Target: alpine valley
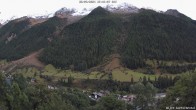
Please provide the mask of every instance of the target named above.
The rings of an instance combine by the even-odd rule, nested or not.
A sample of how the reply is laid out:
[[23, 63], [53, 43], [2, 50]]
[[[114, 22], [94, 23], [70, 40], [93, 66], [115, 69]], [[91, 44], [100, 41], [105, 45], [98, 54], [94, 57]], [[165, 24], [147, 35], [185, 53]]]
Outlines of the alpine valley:
[[[152, 96], [146, 93], [154, 93], [155, 86], [159, 92], [165, 92], [169, 87], [173, 87], [167, 95], [163, 102], [159, 107], [169, 106], [175, 101], [172, 99], [179, 99], [179, 105], [192, 107], [195, 103], [195, 95], [187, 95], [178, 96], [182, 93], [188, 93], [183, 89], [177, 88], [183, 86], [181, 83], [187, 79], [191, 79], [187, 83], [193, 84], [195, 88], [196, 56], [196, 21], [174, 9], [168, 9], [166, 12], [149, 9], [139, 8], [127, 5], [123, 7], [97, 7], [92, 10], [84, 9], [84, 12], [79, 13], [73, 9], [63, 8], [59, 10], [51, 17], [24, 17], [11, 20], [5, 24], [0, 24], [0, 72], [4, 78], [9, 78], [18, 83], [21, 90], [28, 96], [29, 100], [33, 100], [30, 90], [24, 89], [25, 87], [30, 88], [19, 81], [25, 80], [31, 84], [40, 85], [36, 88], [42, 88], [43, 85], [52, 90], [60, 90], [57, 88], [66, 87], [67, 91], [72, 91], [74, 95], [68, 93], [59, 95], [48, 95], [51, 91], [44, 95], [53, 99], [37, 101], [31, 108], [33, 110], [50, 110], [47, 101], [51, 101], [50, 107], [53, 103], [57, 107], [63, 107], [58, 110], [98, 110], [99, 106], [107, 108], [99, 110], [132, 110], [131, 107], [144, 110], [158, 110], [158, 102], [156, 102], [157, 108], [152, 109], [154, 102], [150, 102], [151, 99], [140, 98], [141, 95], [146, 94], [146, 98]], [[69, 88], [80, 88], [86, 92], [90, 89], [98, 91], [101, 90], [113, 92], [116, 94], [131, 93], [136, 94], [136, 101], [143, 100], [143, 102], [128, 102], [126, 106], [118, 100], [114, 99], [109, 99], [112, 97], [106, 97], [97, 102], [90, 102], [88, 98], [84, 97]], [[16, 97], [6, 93], [2, 96], [6, 101], [0, 101], [0, 109], [8, 106], [9, 110], [30, 110], [29, 106], [25, 105], [26, 108], [18, 108], [17, 104], [13, 106], [11, 101], [16, 102], [13, 97]], [[106, 106], [108, 100], [117, 101], [114, 105], [125, 108], [118, 108]], [[73, 101], [82, 98], [88, 101], [88, 106], [83, 103]], [[193, 96], [190, 101], [184, 102], [188, 96]], [[36, 93], [42, 97], [41, 92], [39, 94], [38, 89], [33, 89]], [[12, 90], [18, 87], [14, 82]], [[181, 91], [176, 97], [175, 90]], [[139, 105], [141, 104], [146, 104], [149, 106]], [[74, 100], [70, 97], [77, 97]], [[65, 105], [67, 109], [60, 105]], [[0, 84], [0, 93], [2, 89]], [[13, 96], [11, 99], [8, 95]], [[138, 93], [141, 89], [141, 94]], [[65, 99], [60, 97], [66, 97]], [[80, 103], [79, 105], [74, 103]], [[63, 92], [58, 92], [58, 94]], [[20, 101], [26, 103], [25, 101]], [[0, 83], [1, 84], [1, 76]]]
[[[33, 53], [40, 51], [38, 57], [41, 62], [45, 64], [51, 64], [58, 68], [71, 69], [82, 71], [93, 69], [104, 70], [106, 69], [110, 71], [116, 67], [125, 67], [130, 69], [149, 68], [156, 69], [155, 73], [165, 68], [168, 73], [172, 73], [185, 72], [195, 67], [194, 63], [196, 60], [196, 36], [196, 21], [180, 13], [176, 10], [169, 10], [165, 12], [158, 12], [147, 9], [130, 8], [136, 11], [116, 11], [116, 13], [112, 10], [107, 8], [97, 7], [87, 15], [75, 15], [77, 16], [70, 15], [75, 11], [73, 10], [57, 11], [54, 17], [48, 18], [37, 18], [24, 17], [13, 20], [4, 25], [0, 29], [0, 59], [6, 59], [9, 61], [13, 61], [24, 58]], [[175, 72], [170, 70], [169, 68], [177, 68], [181, 67], [186, 69]], [[154, 66], [149, 63], [155, 61]]]

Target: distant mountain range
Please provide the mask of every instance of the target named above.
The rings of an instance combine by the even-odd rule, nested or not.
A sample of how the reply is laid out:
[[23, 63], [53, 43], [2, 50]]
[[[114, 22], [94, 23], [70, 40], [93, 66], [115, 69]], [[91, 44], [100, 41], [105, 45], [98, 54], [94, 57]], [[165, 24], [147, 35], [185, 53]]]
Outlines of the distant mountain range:
[[73, 9], [62, 8], [55, 13], [53, 17], [49, 18], [45, 17], [33, 18], [29, 17], [25, 17], [12, 20], [0, 28], [0, 59], [16, 60], [23, 58], [43, 48], [39, 56], [39, 59], [46, 64], [52, 64], [57, 67], [66, 68], [71, 68], [77, 70], [84, 70], [98, 66], [107, 62], [111, 62], [114, 57], [118, 57], [118, 65], [133, 69], [147, 66], [146, 60], [150, 59], [165, 60], [175, 60], [191, 62], [196, 61], [196, 25], [195, 21], [176, 10], [169, 10], [165, 12], [158, 12], [148, 9], [140, 9], [126, 4], [122, 7], [115, 8], [111, 6], [107, 6], [106, 8], [98, 7], [94, 9], [87, 15], [83, 15], [90, 10], [84, 10], [83, 14], [75, 14], [78, 12]]
[[[37, 19], [43, 18], [41, 19], [46, 18], [44, 19], [49, 18], [50, 18], [54, 16], [62, 17], [71, 16], [69, 15], [76, 16], [83, 16], [88, 14], [94, 9], [92, 8], [89, 9], [85, 8], [81, 10], [78, 10], [74, 8], [70, 8], [64, 7], [58, 10], [54, 13], [47, 13], [40, 15], [32, 15], [27, 17]], [[112, 5], [108, 5], [104, 7], [103, 8], [113, 13], [137, 13], [139, 11], [139, 7], [138, 9], [137, 7], [130, 4], [124, 3], [123, 3], [116, 6]], [[16, 16], [13, 16], [9, 19], [0, 19], [0, 23], [4, 25], [5, 24], [15, 19], [16, 19], [20, 18]], [[177, 15], [176, 13], [180, 14], [178, 13], [181, 13], [174, 9], [170, 9], [165, 12], [167, 14], [171, 14], [176, 16]]]

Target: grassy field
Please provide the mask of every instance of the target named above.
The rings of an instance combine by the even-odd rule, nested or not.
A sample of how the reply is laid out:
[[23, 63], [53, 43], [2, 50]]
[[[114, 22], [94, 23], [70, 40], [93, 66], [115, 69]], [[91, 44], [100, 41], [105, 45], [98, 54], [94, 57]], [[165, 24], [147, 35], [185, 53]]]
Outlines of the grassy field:
[[151, 80], [154, 80], [156, 75], [146, 75], [142, 73], [136, 72], [132, 70], [127, 70], [124, 72], [123, 72], [119, 70], [114, 70], [112, 74], [113, 74], [113, 79], [119, 81], [126, 82], [130, 82], [132, 77], [133, 77], [134, 81], [139, 81], [139, 79], [144, 77], [145, 75], [148, 79], [149, 76]]
[[0, 65], [6, 65], [8, 63], [7, 60], [0, 60]]
[[60, 70], [60, 71], [55, 73], [53, 72], [43, 72], [42, 75], [47, 75], [61, 78], [62, 77], [67, 77], [71, 76], [75, 78], [76, 79], [89, 79], [87, 78], [92, 79], [107, 79], [107, 77], [101, 77], [105, 75], [104, 73], [94, 72], [93, 72], [89, 74], [84, 73], [80, 72], [77, 72], [69, 70]]
[[[51, 65], [47, 65], [42, 72], [37, 69], [32, 67], [26, 68], [18, 69], [13, 73], [19, 74], [17, 73], [21, 73], [26, 77], [33, 77], [37, 79], [39, 82], [39, 79], [42, 83], [42, 79], [39, 78], [39, 76], [40, 74], [49, 76], [53, 77], [54, 82], [55, 81], [61, 78], [66, 78], [70, 76], [74, 77], [74, 79], [107, 79], [109, 78], [109, 74], [105, 73], [98, 72], [96, 71], [92, 72], [89, 74], [69, 70], [65, 70], [57, 69]], [[151, 78], [149, 79], [154, 80], [156, 76], [157, 77], [160, 75], [149, 75], [138, 72], [124, 68], [122, 69], [116, 69], [112, 71], [112, 76], [113, 80], [124, 82], [130, 82], [132, 77], [136, 83], [138, 81], [145, 76], [147, 77], [145, 78]], [[167, 74], [168, 76], [172, 76], [173, 77], [177, 75], [175, 75]]]
[[[36, 68], [32, 67], [26, 67], [17, 69], [14, 73], [19, 74], [19, 73], [24, 75], [26, 77], [37, 78], [35, 79], [39, 80], [42, 82], [44, 80], [39, 77], [40, 74], [45, 75], [52, 77], [54, 81], [55, 81], [62, 78], [66, 78], [70, 76], [74, 77], [74, 79], [107, 79], [109, 78], [109, 74], [96, 71], [89, 73], [90, 74], [75, 71], [58, 69], [53, 66], [54, 65], [48, 64], [50, 65], [46, 65], [42, 71], [41, 69], [41, 71]], [[149, 74], [142, 74], [147, 70], [145, 68], [141, 69], [140, 68], [136, 70], [132, 70], [125, 68], [119, 68], [121, 69], [116, 69], [112, 71], [111, 70], [113, 80], [124, 82], [130, 82], [132, 77], [136, 83], [139, 80], [145, 76], [147, 77], [145, 78], [149, 78], [152, 80], [159, 77], [160, 75], [160, 73], [151, 75]], [[164, 61], [150, 60], [146, 60], [146, 63], [152, 67], [151, 69], [155, 71], [157, 73], [156, 69], [158, 65], [160, 64], [163, 65], [179, 65], [190, 64], [186, 62], [172, 61]], [[9, 63], [5, 60], [0, 60], [0, 65], [5, 65]], [[163, 74], [165, 75], [174, 77], [182, 74]], [[196, 64], [196, 63], [192, 63], [195, 64]], [[184, 74], [186, 73], [181, 73]], [[159, 64], [158, 63], [159, 61]]]
[[[113, 74], [113, 79], [118, 81], [125, 82], [130, 82], [132, 77], [133, 77], [134, 81], [136, 81], [136, 82], [140, 80], [140, 78], [144, 78], [142, 77], [146, 76], [146, 78], [150, 78], [150, 80], [155, 80], [155, 77], [159, 77], [160, 75], [156, 74], [157, 75], [154, 75], [145, 74], [131, 70], [127, 69], [124, 71], [118, 70], [114, 70], [112, 74]], [[166, 74], [160, 76], [166, 76], [166, 75], [169, 76], [175, 77], [176, 75], [169, 74]]]

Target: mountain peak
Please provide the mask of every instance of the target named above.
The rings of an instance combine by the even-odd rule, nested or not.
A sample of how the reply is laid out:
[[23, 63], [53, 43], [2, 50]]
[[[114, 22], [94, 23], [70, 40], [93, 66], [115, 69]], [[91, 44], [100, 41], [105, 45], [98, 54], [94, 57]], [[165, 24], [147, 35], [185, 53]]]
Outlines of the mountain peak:
[[174, 16], [180, 18], [187, 20], [191, 20], [192, 19], [187, 16], [179, 12], [178, 10], [174, 9], [169, 9], [164, 13], [166, 14]]
[[98, 6], [98, 7], [91, 11], [89, 15], [93, 16], [96, 15], [101, 16], [108, 15], [110, 12], [106, 10], [100, 6]]
[[165, 14], [172, 15], [178, 17], [179, 17], [180, 13], [178, 10], [174, 9], [168, 9], [165, 13]]
[[139, 10], [140, 9], [130, 4], [124, 3], [117, 6], [117, 7], [112, 5], [108, 5], [106, 6], [106, 10], [107, 10], [113, 13], [138, 13]]
[[63, 8], [62, 8], [59, 10], [55, 12], [54, 16], [57, 16], [63, 18], [71, 15], [77, 11], [73, 8], [71, 9], [69, 9], [65, 7]]

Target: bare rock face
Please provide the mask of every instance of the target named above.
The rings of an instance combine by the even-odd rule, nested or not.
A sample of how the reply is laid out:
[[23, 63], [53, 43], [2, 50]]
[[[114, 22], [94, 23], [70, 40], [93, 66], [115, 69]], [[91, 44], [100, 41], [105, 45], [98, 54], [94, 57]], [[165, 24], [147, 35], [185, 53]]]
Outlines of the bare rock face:
[[122, 4], [116, 7], [110, 6], [111, 5], [106, 6], [106, 10], [107, 10], [114, 13], [138, 13], [139, 12], [139, 8], [136, 7], [132, 5], [125, 3], [123, 4]]
[[175, 9], [168, 9], [165, 13], [165, 14], [172, 15], [176, 17], [180, 17], [180, 14], [182, 14]]
[[81, 13], [77, 13], [79, 12], [73, 8], [71, 9], [65, 7], [60, 9], [54, 13], [54, 16], [61, 18], [67, 18], [67, 25], [71, 24], [81, 19], [82, 17], [83, 19], [83, 15]]
[[64, 17], [70, 16], [77, 11], [74, 10], [76, 9], [69, 9], [65, 7], [63, 8], [59, 9], [61, 10], [56, 11], [54, 15], [61, 18], [66, 18]]

